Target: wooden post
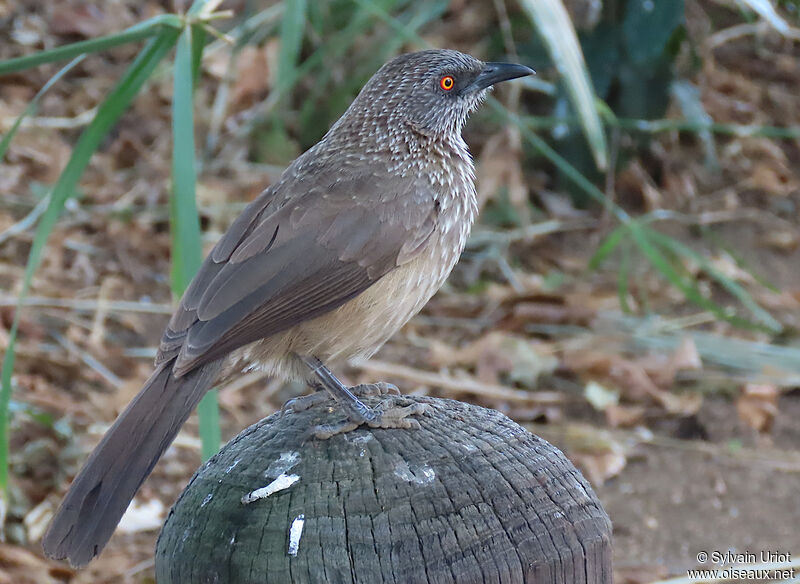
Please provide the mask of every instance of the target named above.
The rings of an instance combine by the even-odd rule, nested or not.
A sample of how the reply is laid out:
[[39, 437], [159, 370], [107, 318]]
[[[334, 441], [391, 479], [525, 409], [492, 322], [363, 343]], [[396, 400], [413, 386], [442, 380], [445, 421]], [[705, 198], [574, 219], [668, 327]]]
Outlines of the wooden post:
[[309, 438], [309, 428], [337, 420], [337, 411], [330, 402], [299, 413], [275, 414], [244, 431], [198, 471], [169, 514], [158, 540], [155, 565], [158, 584], [219, 583], [426, 583], [611, 583], [611, 523], [590, 485], [560, 451], [496, 411], [450, 400], [420, 397], [386, 398], [429, 403], [430, 413], [418, 417], [422, 428], [409, 430], [362, 428], [324, 440]]

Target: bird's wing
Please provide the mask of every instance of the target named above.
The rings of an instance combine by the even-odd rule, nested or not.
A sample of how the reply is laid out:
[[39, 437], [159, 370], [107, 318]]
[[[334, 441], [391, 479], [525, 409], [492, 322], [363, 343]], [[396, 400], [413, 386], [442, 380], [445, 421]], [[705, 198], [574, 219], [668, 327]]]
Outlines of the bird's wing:
[[[438, 206], [431, 190], [423, 181], [380, 174], [324, 172], [314, 177], [314, 187], [304, 187], [301, 180], [284, 180], [273, 190], [268, 190], [246, 208], [207, 257], [184, 295], [163, 336], [157, 363], [177, 356], [175, 374], [181, 375], [249, 343], [272, 335], [337, 308], [362, 292], [391, 270], [414, 258], [424, 247], [437, 227]], [[302, 195], [292, 196], [290, 191], [304, 189]]]

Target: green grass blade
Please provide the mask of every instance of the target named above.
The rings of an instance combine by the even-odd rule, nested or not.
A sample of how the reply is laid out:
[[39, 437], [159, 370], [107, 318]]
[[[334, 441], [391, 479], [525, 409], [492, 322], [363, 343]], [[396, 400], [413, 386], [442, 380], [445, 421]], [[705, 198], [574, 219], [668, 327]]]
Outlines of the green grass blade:
[[369, 13], [377, 17], [383, 22], [390, 26], [396, 34], [391, 39], [386, 45], [387, 52], [392, 53], [396, 46], [406, 42], [412, 43], [427, 48], [431, 45], [417, 33], [420, 28], [435, 18], [440, 17], [448, 9], [449, 1], [420, 3], [412, 17], [407, 24], [394, 17], [381, 6], [373, 0], [355, 0], [358, 5]]
[[195, 25], [191, 27], [192, 40], [191, 38], [192, 58], [192, 72], [193, 88], [197, 88], [197, 84], [202, 71], [202, 58], [204, 49], [206, 44], [207, 34], [206, 28], [200, 25]]
[[[696, 122], [685, 119], [660, 119], [650, 120], [630, 118], [619, 118], [603, 113], [604, 123], [608, 126], [615, 127], [639, 133], [654, 134], [669, 132], [689, 132], [695, 134], [707, 131], [713, 134], [729, 135], [744, 138], [761, 137], [793, 140], [800, 138], [800, 127], [796, 126], [782, 127], [752, 124], [733, 124], [703, 121]], [[551, 129], [556, 126], [566, 124], [572, 127], [579, 123], [575, 116], [520, 116], [520, 120], [529, 128], [533, 130], [540, 130]], [[520, 82], [529, 86], [533, 83], [527, 78]]]
[[[271, 91], [270, 96], [259, 106], [257, 114], [252, 117], [250, 122], [242, 126], [242, 133], [250, 132], [254, 124], [262, 121], [264, 116], [271, 111], [277, 102], [291, 91], [302, 76], [310, 73], [324, 63], [325, 59], [334, 59], [346, 53], [352, 45], [355, 39], [364, 33], [370, 23], [369, 14], [360, 9], [344, 28], [335, 32], [326, 42], [301, 63], [296, 68], [290, 78], [282, 79], [278, 85]], [[324, 87], [324, 77], [328, 72], [326, 68], [317, 74], [323, 76], [318, 85]]]
[[529, 128], [525, 120], [507, 110], [495, 99], [490, 97], [488, 101], [493, 110], [501, 114], [510, 122], [516, 125], [527, 142], [554, 165], [568, 178], [592, 198], [601, 204], [623, 224], [631, 223], [632, 219], [626, 211], [612, 201], [596, 186], [565, 159], [561, 156], [541, 138]]
[[284, 13], [281, 25], [281, 44], [277, 75], [277, 84], [280, 90], [286, 84], [292, 82], [296, 76], [296, 69], [303, 38], [305, 24], [306, 0], [284, 0]]
[[[14, 346], [18, 324], [19, 305], [9, 337], [9, 343], [2, 366], [0, 393], [0, 422], [0, 463], [3, 467], [0, 471], [0, 484], [2, 505], [0, 507], [0, 526], [4, 523], [6, 512], [5, 493], [7, 486], [8, 462], [8, 431], [7, 427], [9, 412], [12, 405], [11, 398], [11, 371], [13, 367]], [[12, 139], [18, 130], [24, 118], [34, 113], [42, 96], [70, 70], [85, 57], [81, 56], [76, 58], [56, 73], [37, 93], [0, 142], [0, 162], [3, 159]], [[49, 198], [45, 198], [42, 203], [49, 204]]]
[[[193, 46], [193, 31], [188, 27], [179, 38], [175, 55], [172, 118], [173, 143], [172, 152], [172, 195], [170, 199], [170, 213], [172, 244], [172, 265], [171, 280], [174, 296], [180, 297], [196, 273], [202, 261], [202, 242], [196, 202], [196, 179], [193, 107], [194, 73], [198, 58]], [[217, 452], [221, 441], [216, 393], [212, 390], [203, 399], [198, 407], [203, 460], [207, 459]]]
[[[206, 460], [217, 452], [222, 441], [217, 389], [213, 388], [207, 393], [198, 405], [199, 432], [201, 439], [201, 457]], [[201, 71], [202, 57], [207, 35], [206, 27], [201, 26], [193, 26], [191, 43], [192, 61], [192, 73], [193, 87], [196, 88]]]
[[217, 453], [222, 442], [218, 398], [218, 391], [215, 387], [207, 392], [198, 405], [197, 410], [198, 414], [199, 434], [201, 438], [201, 456], [204, 461], [209, 459]]
[[12, 374], [14, 363], [14, 352], [20, 317], [22, 299], [27, 295], [33, 275], [39, 264], [47, 240], [67, 199], [74, 194], [76, 186], [92, 155], [97, 149], [103, 139], [153, 72], [158, 63], [171, 48], [179, 32], [170, 30], [149, 41], [103, 103], [99, 106], [96, 116], [81, 135], [65, 168], [51, 191], [49, 204], [36, 230], [24, 274], [20, 300], [16, 309], [2, 366], [0, 394], [0, 491], [4, 503], [8, 485], [8, 421], [8, 412], [12, 389]]
[[[310, 94], [310, 101], [349, 102], [352, 96], [360, 89], [361, 79], [366, 72], [371, 73], [385, 63], [388, 58], [404, 45], [410, 49], [409, 43], [416, 45], [412, 48], [429, 48], [428, 42], [420, 38], [417, 31], [427, 23], [440, 17], [447, 10], [448, 0], [438, 0], [422, 3], [409, 3], [405, 0], [354, 0], [359, 9], [354, 11], [345, 28], [338, 30], [322, 48], [324, 60], [335, 60], [338, 55], [343, 55], [352, 50], [354, 40], [370, 34], [368, 30], [376, 25], [376, 19], [392, 28], [394, 33], [384, 35], [384, 40], [364, 54], [348, 79], [344, 83], [332, 80], [333, 70], [329, 67], [324, 67], [315, 73], [316, 83]], [[305, 70], [305, 65], [317, 57], [319, 50], [309, 57], [298, 69]], [[397, 13], [391, 11], [408, 6], [407, 10]], [[308, 121], [301, 117], [301, 125]], [[334, 91], [330, 91], [331, 84], [336, 87]]]
[[206, 17], [215, 11], [218, 6], [222, 3], [222, 0], [194, 0], [187, 14], [191, 17], [199, 17], [201, 18]]
[[0, 75], [6, 74], [31, 68], [46, 63], [69, 59], [84, 54], [106, 50], [113, 47], [145, 39], [158, 34], [166, 27], [178, 30], [183, 26], [181, 19], [176, 15], [168, 14], [154, 17], [131, 27], [121, 32], [97, 38], [71, 44], [0, 62]]
[[682, 277], [675, 268], [651, 240], [650, 235], [654, 231], [644, 227], [639, 221], [633, 219], [620, 207], [605, 197], [602, 192], [576, 169], [514, 115], [502, 109], [500, 105], [490, 101], [492, 105], [499, 109], [510, 119], [517, 122], [524, 139], [558, 168], [571, 180], [592, 198], [605, 205], [623, 225], [625, 229], [631, 236], [634, 242], [648, 260], [670, 283], [681, 291], [688, 300], [709, 311], [720, 319], [745, 328], [753, 328], [753, 323], [745, 319], [730, 315], [726, 310], [704, 297], [695, 283], [689, 279]]
[[683, 292], [688, 299], [698, 305], [710, 310], [719, 316], [724, 316], [721, 309], [703, 296], [699, 288], [680, 274], [677, 270], [650, 239], [651, 231], [632, 223], [630, 230], [631, 236], [647, 259], [671, 284]]
[[[656, 232], [634, 223], [631, 227], [630, 231], [633, 238], [639, 248], [653, 266], [674, 286], [680, 290], [689, 301], [710, 312], [717, 318], [744, 328], [753, 328], [753, 323], [747, 320], [732, 314], [724, 308], [704, 296], [694, 281], [689, 278], [682, 276], [664, 255], [654, 239], [658, 240]], [[674, 253], [670, 248], [669, 253]]]
[[562, 0], [521, 0], [521, 5], [527, 13], [542, 38], [555, 65], [563, 79], [572, 104], [578, 115], [597, 166], [602, 170], [607, 169], [607, 145], [602, 125], [595, 104], [597, 98], [587, 69], [576, 33]]
[[76, 65], [84, 59], [86, 55], [81, 55], [73, 60], [61, 69], [52, 77], [47, 82], [37, 93], [25, 109], [15, 121], [9, 130], [0, 141], [0, 161], [2, 161], [9, 146], [11, 141], [21, 125], [22, 121], [27, 117], [34, 114], [38, 107], [39, 102], [42, 96], [69, 71]]
[[630, 245], [626, 241], [621, 249], [622, 253], [622, 257], [618, 273], [618, 297], [622, 310], [627, 313], [631, 313], [632, 311], [628, 301], [629, 293], [629, 280], [630, 274], [631, 252]]
[[654, 231], [650, 233], [654, 242], [666, 249], [672, 250], [676, 254], [688, 258], [696, 263], [713, 279], [733, 296], [749, 311], [757, 321], [767, 327], [773, 332], [780, 332], [783, 327], [773, 316], [755, 302], [751, 295], [739, 284], [715, 268], [708, 259], [683, 243], [663, 234]]
[[178, 41], [175, 59], [172, 116], [173, 144], [171, 209], [172, 249], [173, 254], [171, 279], [173, 292], [181, 296], [201, 264], [201, 239], [195, 195], [195, 166], [193, 108], [193, 85], [191, 39], [191, 34], [188, 29], [181, 34]]
[[625, 236], [629, 234], [627, 225], [622, 225], [614, 230], [601, 244], [590, 259], [588, 263], [588, 267], [593, 270], [598, 268], [619, 245], [624, 240]]
[[[634, 220], [622, 209], [611, 201], [593, 184], [532, 131], [524, 121], [518, 125], [525, 140], [549, 160], [591, 197], [605, 205], [623, 225], [610, 235], [590, 261], [590, 267], [597, 267], [619, 242], [628, 231], [632, 237], [634, 242], [654, 267], [672, 284], [682, 291], [689, 300], [713, 313], [717, 318], [745, 328], [753, 328], [754, 323], [742, 318], [730, 315], [726, 310], [704, 297], [694, 282], [681, 276], [655, 245], [687, 257], [690, 253], [697, 255], [690, 248], [686, 248], [687, 253], [681, 254], [678, 249], [679, 242], [646, 227], [642, 224], [656, 219], [653, 217]], [[781, 330], [781, 324], [756, 303], [743, 288], [710, 266], [705, 259], [699, 256], [691, 258], [700, 263], [705, 260], [708, 269], [708, 273], [742, 303], [754, 316], [760, 324], [773, 332]], [[505, 112], [506, 116], [512, 120], [520, 120], [511, 113]]]
[[718, 235], [711, 226], [707, 225], [701, 227], [701, 236], [711, 242], [713, 245], [727, 253], [734, 261], [739, 268], [745, 271], [758, 283], [772, 292], [779, 293], [781, 288], [756, 271], [754, 267], [740, 255], [739, 251], [733, 248], [726, 239]]

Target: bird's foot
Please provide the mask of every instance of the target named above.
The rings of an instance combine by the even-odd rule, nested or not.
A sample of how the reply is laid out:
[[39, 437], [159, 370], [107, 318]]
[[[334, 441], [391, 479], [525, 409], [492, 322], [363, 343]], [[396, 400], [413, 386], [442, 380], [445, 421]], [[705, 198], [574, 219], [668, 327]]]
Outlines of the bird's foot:
[[387, 407], [383, 404], [378, 409], [379, 414], [375, 420], [366, 422], [372, 428], [380, 428], [389, 429], [393, 428], [408, 429], [421, 429], [419, 421], [410, 417], [411, 416], [427, 414], [430, 410], [430, 405], [407, 400], [403, 400], [407, 405], [402, 405], [396, 402]]
[[[316, 439], [325, 440], [339, 434], [343, 434], [354, 430], [362, 425], [366, 425], [372, 428], [395, 429], [417, 429], [421, 427], [419, 421], [410, 417], [416, 415], [425, 415], [429, 410], [429, 405], [407, 400], [398, 401], [394, 398], [383, 402], [374, 408], [370, 408], [366, 411], [352, 411], [348, 419], [338, 423], [319, 425], [312, 429], [311, 433]], [[408, 405], [402, 405], [403, 401]]]
[[332, 401], [333, 399], [329, 392], [323, 390], [319, 390], [310, 394], [301, 396], [288, 400], [282, 407], [280, 413], [282, 415], [289, 412], [298, 412], [305, 411], [314, 407], [327, 401]]
[[375, 382], [377, 383], [364, 384], [360, 384], [349, 388], [352, 393], [358, 397], [391, 395], [400, 395], [400, 390], [393, 384], [385, 382]]
[[[281, 409], [281, 415], [288, 412], [298, 412], [305, 411], [325, 402], [333, 399], [330, 393], [320, 389], [313, 393], [288, 400]], [[362, 397], [392, 395], [400, 395], [400, 391], [395, 385], [385, 382], [376, 382], [378, 383], [360, 384], [349, 388], [353, 395], [360, 398]]]
[[[401, 404], [402, 398], [394, 397], [384, 400], [376, 407], [371, 407], [362, 402], [359, 396], [381, 396], [395, 393], [399, 394], [399, 390], [393, 385], [383, 382], [348, 387], [341, 383], [325, 365], [315, 355], [308, 356], [297, 355], [306, 365], [319, 386], [327, 390], [346, 414], [346, 419], [341, 423], [321, 425], [312, 429], [310, 434], [319, 439], [327, 439], [335, 435], [351, 431], [364, 424], [374, 428], [416, 428], [421, 427], [416, 420], [408, 419], [411, 415], [423, 413], [427, 407], [409, 400]], [[300, 411], [320, 402], [321, 399], [313, 395], [308, 398], [301, 398], [288, 403], [284, 410]]]

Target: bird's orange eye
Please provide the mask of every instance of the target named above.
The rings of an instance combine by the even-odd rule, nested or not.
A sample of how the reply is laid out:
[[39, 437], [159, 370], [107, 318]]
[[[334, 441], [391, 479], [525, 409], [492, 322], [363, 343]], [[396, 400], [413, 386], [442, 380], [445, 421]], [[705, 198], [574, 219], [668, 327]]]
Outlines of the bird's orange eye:
[[450, 91], [454, 86], [454, 78], [448, 75], [441, 78], [440, 83], [441, 88], [446, 91]]

